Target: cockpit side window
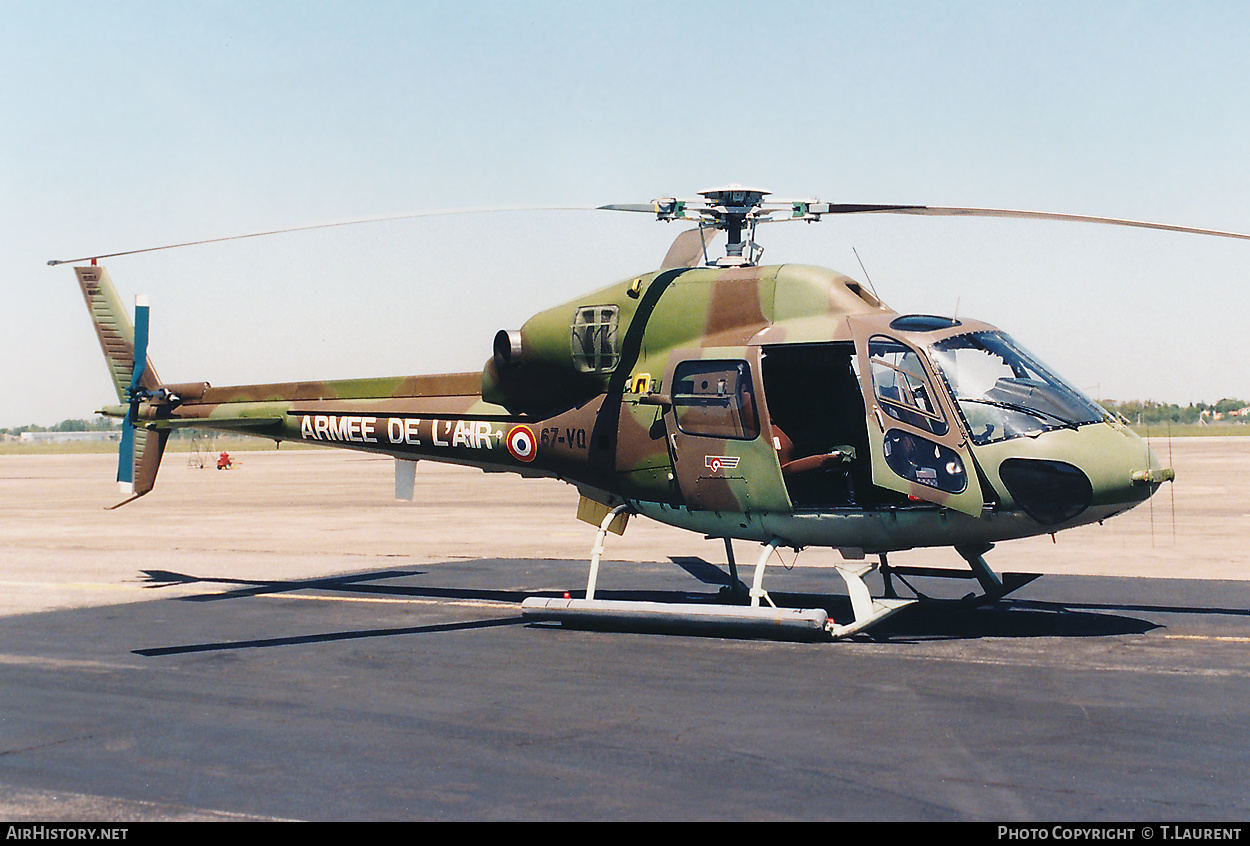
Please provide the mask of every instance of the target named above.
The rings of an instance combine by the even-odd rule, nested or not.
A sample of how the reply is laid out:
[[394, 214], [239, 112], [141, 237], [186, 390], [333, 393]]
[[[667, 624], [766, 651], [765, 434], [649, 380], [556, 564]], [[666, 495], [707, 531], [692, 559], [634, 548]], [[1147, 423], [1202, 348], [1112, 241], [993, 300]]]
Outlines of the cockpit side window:
[[872, 379], [878, 403], [885, 413], [902, 422], [937, 435], [945, 435], [948, 431], [948, 425], [936, 400], [919, 354], [911, 348], [886, 336], [877, 335], [871, 338], [868, 345]]

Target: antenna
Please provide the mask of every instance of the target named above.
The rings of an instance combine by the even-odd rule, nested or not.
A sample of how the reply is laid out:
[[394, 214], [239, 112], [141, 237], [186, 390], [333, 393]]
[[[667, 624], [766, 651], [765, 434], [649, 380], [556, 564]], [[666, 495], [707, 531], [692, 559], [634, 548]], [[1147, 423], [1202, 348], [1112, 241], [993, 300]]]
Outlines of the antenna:
[[858, 253], [856, 248], [852, 247], [853, 252], [862, 270], [871, 290], [878, 300], [881, 299], [878, 293], [877, 293], [864, 264]]

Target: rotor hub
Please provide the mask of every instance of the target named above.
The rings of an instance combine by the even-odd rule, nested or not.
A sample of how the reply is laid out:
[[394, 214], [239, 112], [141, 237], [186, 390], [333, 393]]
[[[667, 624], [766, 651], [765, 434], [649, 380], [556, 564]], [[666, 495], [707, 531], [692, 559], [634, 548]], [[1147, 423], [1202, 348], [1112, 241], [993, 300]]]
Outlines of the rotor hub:
[[765, 200], [772, 192], [736, 184], [730, 184], [698, 192], [700, 199], [657, 198], [648, 206], [604, 206], [610, 209], [654, 212], [660, 221], [686, 220], [698, 223], [700, 229], [723, 230], [727, 235], [726, 255], [707, 261], [707, 265], [720, 267], [753, 266], [759, 262], [764, 249], [753, 239], [757, 223], [792, 219], [819, 220], [819, 200]]

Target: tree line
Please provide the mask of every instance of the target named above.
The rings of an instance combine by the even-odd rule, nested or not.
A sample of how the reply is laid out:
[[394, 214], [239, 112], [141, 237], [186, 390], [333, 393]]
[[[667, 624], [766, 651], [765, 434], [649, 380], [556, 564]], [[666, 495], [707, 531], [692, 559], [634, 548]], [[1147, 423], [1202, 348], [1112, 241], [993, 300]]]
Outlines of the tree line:
[[1107, 410], [1121, 415], [1133, 424], [1175, 423], [1224, 422], [1250, 423], [1250, 416], [1236, 414], [1250, 404], [1243, 400], [1232, 398], [1224, 398], [1213, 404], [1198, 402], [1183, 406], [1173, 403], [1166, 403], [1149, 400], [1116, 401], [1103, 399], [1097, 401]]
[[17, 436], [24, 432], [73, 432], [96, 431], [112, 431], [120, 428], [120, 421], [100, 416], [93, 419], [68, 419], [49, 427], [32, 424], [13, 428], [0, 429], [0, 435], [8, 435]]

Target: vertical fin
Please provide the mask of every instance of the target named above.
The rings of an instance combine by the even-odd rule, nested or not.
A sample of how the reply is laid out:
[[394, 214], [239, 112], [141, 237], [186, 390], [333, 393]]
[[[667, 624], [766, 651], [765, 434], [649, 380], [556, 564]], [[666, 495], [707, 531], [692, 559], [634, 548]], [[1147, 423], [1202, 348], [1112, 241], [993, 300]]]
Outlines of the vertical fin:
[[[129, 402], [128, 390], [132, 380], [134, 365], [134, 326], [105, 268], [98, 266], [85, 266], [74, 268], [120, 402]], [[145, 357], [146, 365], [141, 375], [140, 386], [153, 391], [161, 385], [149, 357]]]
[[154, 486], [161, 459], [171, 430], [167, 429], [149, 430], [144, 429], [136, 432], [136, 445], [134, 463], [134, 474], [135, 496], [142, 496], [151, 490]]
[[111, 507], [115, 509], [144, 495], [153, 489], [159, 467], [171, 430], [167, 429], [152, 430], [137, 428], [133, 432], [134, 443], [130, 476], [131, 482], [118, 481], [122, 491], [130, 497]]
[[145, 297], [136, 298], [136, 319], [132, 322], [105, 268], [94, 265], [74, 268], [119, 400], [129, 406], [122, 429], [122, 440], [119, 450], [118, 482], [123, 493], [130, 495], [121, 505], [147, 493], [153, 488], [170, 430], [146, 428], [139, 424], [138, 414], [141, 401], [150, 397], [161, 387], [160, 380], [146, 352], [148, 336], [148, 305]]

